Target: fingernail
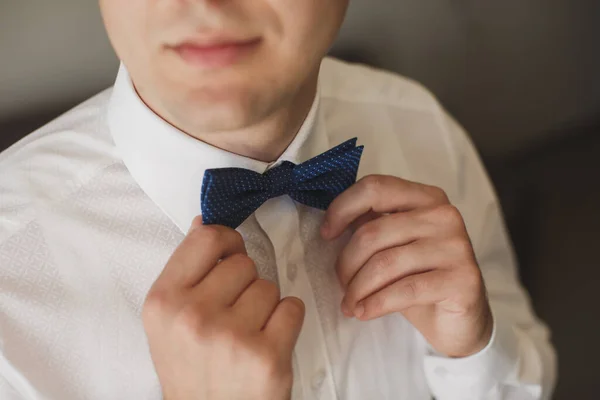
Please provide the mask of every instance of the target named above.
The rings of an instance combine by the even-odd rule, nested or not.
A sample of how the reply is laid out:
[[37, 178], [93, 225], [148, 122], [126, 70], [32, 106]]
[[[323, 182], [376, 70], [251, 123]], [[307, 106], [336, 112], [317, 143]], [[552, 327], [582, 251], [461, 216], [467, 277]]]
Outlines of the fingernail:
[[354, 314], [356, 318], [359, 318], [363, 316], [365, 309], [364, 310], [364, 305], [361, 303], [360, 303], [356, 306], [355, 311], [355, 313]]
[[346, 317], [352, 317], [353, 315], [350, 311], [347, 305], [346, 305], [344, 301], [341, 306], [341, 309], [343, 313]]

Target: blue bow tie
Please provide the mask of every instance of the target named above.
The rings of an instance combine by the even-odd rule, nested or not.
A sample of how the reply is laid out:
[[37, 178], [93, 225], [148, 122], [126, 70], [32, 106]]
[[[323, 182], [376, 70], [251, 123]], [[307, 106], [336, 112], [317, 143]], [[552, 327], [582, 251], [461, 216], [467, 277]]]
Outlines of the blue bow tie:
[[262, 174], [242, 168], [222, 168], [205, 170], [201, 192], [201, 207], [204, 224], [217, 224], [236, 228], [265, 202], [269, 199], [287, 194], [296, 201], [311, 207], [326, 210], [332, 201], [356, 181], [359, 163], [364, 146], [356, 146], [357, 138], [347, 141], [326, 152], [298, 165], [286, 161]]

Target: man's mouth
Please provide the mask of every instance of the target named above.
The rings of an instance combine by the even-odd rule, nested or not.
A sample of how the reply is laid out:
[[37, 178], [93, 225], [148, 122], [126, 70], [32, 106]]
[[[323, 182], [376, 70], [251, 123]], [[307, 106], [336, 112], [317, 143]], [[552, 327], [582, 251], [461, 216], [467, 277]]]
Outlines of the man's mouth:
[[260, 37], [256, 37], [248, 39], [240, 39], [224, 36], [226, 35], [215, 35], [198, 38], [190, 39], [174, 46], [167, 47], [178, 54], [187, 63], [197, 67], [211, 69], [222, 68], [230, 66], [257, 49], [262, 40]]

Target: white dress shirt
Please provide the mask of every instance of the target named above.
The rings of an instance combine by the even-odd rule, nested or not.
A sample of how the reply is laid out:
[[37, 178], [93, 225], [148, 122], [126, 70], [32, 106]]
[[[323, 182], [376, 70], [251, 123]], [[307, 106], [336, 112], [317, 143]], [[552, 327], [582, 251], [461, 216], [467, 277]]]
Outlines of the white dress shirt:
[[269, 200], [238, 228], [262, 277], [278, 283], [283, 296], [297, 296], [306, 303], [306, 318], [295, 350], [293, 400], [339, 400], [502, 399], [548, 399], [555, 380], [555, 359], [547, 328], [533, 315], [527, 295], [519, 283], [513, 255], [493, 189], [471, 142], [456, 122], [448, 116], [428, 91], [412, 81], [386, 72], [325, 58], [321, 68], [318, 94], [305, 124], [281, 157], [274, 163], [264, 163], [220, 150], [182, 133], [159, 118], [139, 99], [123, 66], [114, 87], [90, 99], [12, 146], [0, 155], [0, 400], [161, 399], [161, 389], [152, 363], [140, 316], [145, 295], [200, 210], [200, 189], [206, 168], [244, 167], [261, 173], [284, 160], [300, 163], [355, 136], [365, 147], [358, 175], [389, 174], [443, 188], [464, 217], [487, 287], [494, 316], [494, 334], [488, 346], [475, 356], [452, 360], [434, 352], [415, 328], [398, 313], [368, 322], [345, 318], [340, 309], [342, 293], [333, 268], [337, 254], [350, 237], [348, 232], [330, 244], [321, 239], [318, 230], [325, 212], [297, 204], [287, 196]]

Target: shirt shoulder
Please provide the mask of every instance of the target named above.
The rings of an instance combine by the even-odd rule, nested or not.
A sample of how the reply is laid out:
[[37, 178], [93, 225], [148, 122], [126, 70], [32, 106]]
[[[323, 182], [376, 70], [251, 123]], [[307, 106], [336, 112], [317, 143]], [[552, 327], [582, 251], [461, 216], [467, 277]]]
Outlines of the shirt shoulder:
[[105, 121], [105, 111], [112, 89], [107, 89], [78, 105], [69, 111], [23, 138], [0, 153], [0, 243], [20, 230], [37, 217], [40, 211], [65, 198], [104, 167], [114, 162], [113, 151], [114, 146]]
[[323, 62], [321, 68], [320, 86], [321, 94], [323, 98], [347, 102], [389, 106], [425, 112], [440, 112], [440, 106], [436, 98], [425, 86], [414, 80], [392, 72], [361, 64], [348, 63], [337, 59], [326, 57]]
[[451, 198], [459, 198], [462, 192], [462, 183], [465, 171], [462, 166], [469, 160], [477, 157], [468, 135], [462, 127], [444, 108], [434, 95], [420, 83], [395, 73], [359, 64], [352, 64], [327, 57], [322, 64], [319, 86], [325, 109], [325, 121], [330, 142], [338, 143], [350, 137], [357, 137], [365, 147], [359, 175], [374, 174], [393, 175], [443, 188]]

